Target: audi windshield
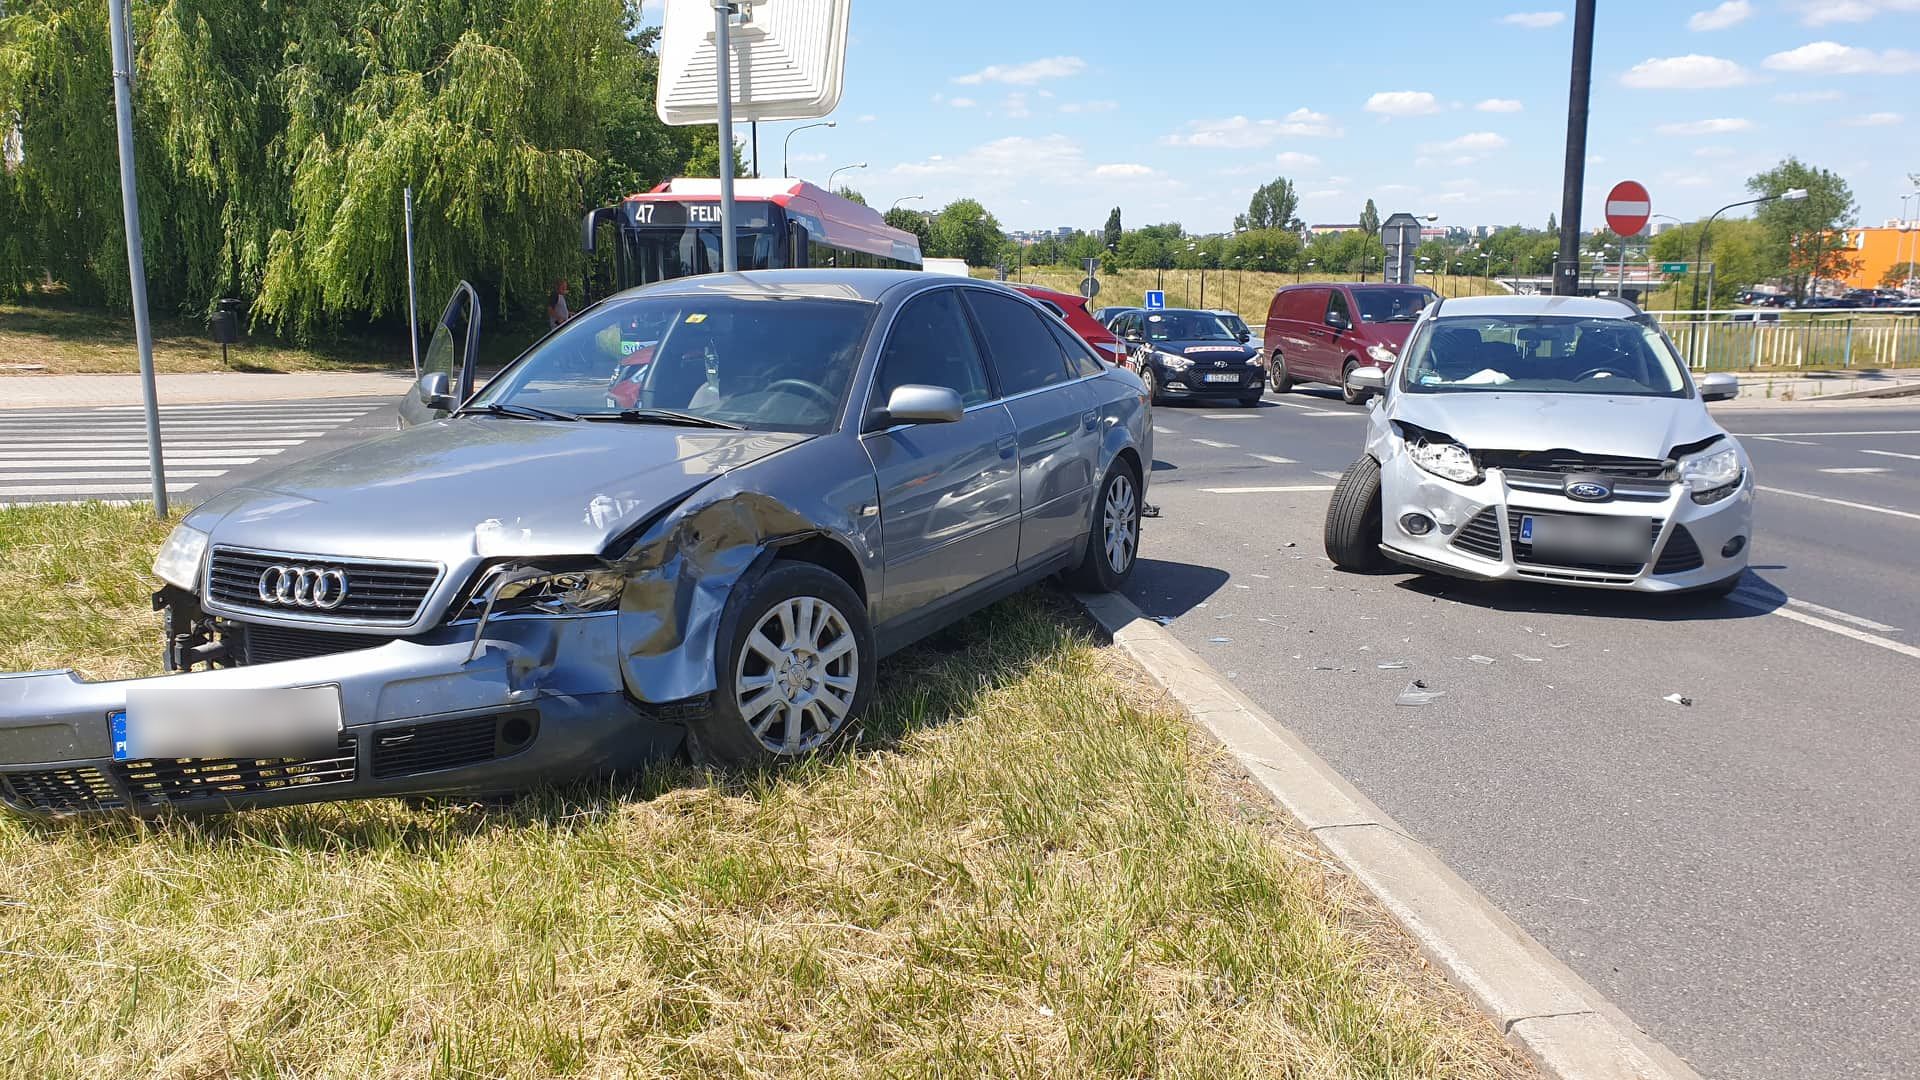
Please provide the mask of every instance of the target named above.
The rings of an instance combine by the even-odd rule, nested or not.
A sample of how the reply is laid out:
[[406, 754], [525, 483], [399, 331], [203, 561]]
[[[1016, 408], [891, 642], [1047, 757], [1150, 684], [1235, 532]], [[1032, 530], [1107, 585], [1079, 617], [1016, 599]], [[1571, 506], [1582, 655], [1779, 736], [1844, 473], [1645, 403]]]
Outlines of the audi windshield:
[[1418, 393], [1490, 391], [1686, 397], [1691, 391], [1674, 350], [1650, 319], [1574, 318], [1550, 316], [1450, 317], [1432, 321], [1415, 339], [1402, 366], [1403, 390]]
[[[478, 395], [466, 409], [541, 420], [627, 420], [819, 434], [832, 428], [843, 408], [874, 308], [866, 302], [813, 298], [791, 299], [679, 295], [617, 299], [595, 306], [543, 341]], [[650, 362], [636, 374], [628, 358], [637, 326], [659, 335]], [[613, 390], [623, 381], [638, 383], [638, 393], [625, 386], [617, 398]]]

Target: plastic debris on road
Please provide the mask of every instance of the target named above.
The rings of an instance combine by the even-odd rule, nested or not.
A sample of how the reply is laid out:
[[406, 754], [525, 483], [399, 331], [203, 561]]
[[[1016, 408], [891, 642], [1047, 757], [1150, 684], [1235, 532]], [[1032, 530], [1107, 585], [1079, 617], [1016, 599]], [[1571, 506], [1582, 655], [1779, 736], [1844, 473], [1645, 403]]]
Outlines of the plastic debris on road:
[[1423, 680], [1415, 679], [1409, 683], [1396, 699], [1396, 705], [1413, 707], [1424, 706], [1445, 695], [1446, 691], [1436, 691], [1429, 689]]
[[1495, 658], [1490, 657], [1479, 654], [1474, 654], [1464, 658], [1471, 662], [1483, 665], [1491, 665], [1498, 662]]
[[1693, 705], [1693, 700], [1688, 697], [1675, 693], [1664, 696], [1663, 700], [1678, 705], [1689, 707]]
[[1232, 638], [1221, 636], [1208, 638], [1208, 642], [1212, 644], [1224, 644], [1231, 643]]
[[1534, 657], [1519, 653], [1513, 653], [1514, 658], [1526, 663], [1539, 663], [1544, 662], [1543, 658]]
[[1381, 670], [1403, 670], [1410, 667], [1410, 662], [1403, 659], [1398, 659], [1379, 663], [1375, 666]]
[[1151, 504], [1143, 504], [1141, 508], [1141, 516], [1144, 518], [1159, 518], [1161, 515], [1160, 509], [1157, 505]]

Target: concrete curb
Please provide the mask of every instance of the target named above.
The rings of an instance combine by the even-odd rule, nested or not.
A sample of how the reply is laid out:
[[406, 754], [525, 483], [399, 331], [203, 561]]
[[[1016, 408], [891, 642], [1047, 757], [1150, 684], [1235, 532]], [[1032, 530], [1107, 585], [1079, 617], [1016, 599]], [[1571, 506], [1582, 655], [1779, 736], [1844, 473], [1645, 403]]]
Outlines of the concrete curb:
[[1892, 385], [1872, 387], [1865, 389], [1844, 391], [1834, 394], [1822, 394], [1810, 399], [1801, 399], [1806, 403], [1817, 403], [1823, 401], [1839, 401], [1884, 398], [1897, 398], [1913, 396], [1920, 396], [1920, 381]]
[[1101, 593], [1076, 598], [1121, 648], [1203, 725], [1278, 804], [1292, 814], [1341, 865], [1373, 893], [1451, 981], [1464, 990], [1547, 1075], [1565, 1080], [1700, 1080], [1698, 1072], [1635, 1026], [1626, 1016], [1412, 837], [1289, 730], [1223, 679], [1203, 660], [1122, 596]]

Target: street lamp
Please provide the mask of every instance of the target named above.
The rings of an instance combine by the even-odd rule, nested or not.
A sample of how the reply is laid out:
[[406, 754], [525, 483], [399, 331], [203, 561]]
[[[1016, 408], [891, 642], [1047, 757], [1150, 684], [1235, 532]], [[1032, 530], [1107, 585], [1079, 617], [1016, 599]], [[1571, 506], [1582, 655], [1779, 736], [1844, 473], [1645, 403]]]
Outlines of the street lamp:
[[916, 194], [905, 196], [895, 200], [890, 207], [889, 210], [895, 209], [899, 208], [901, 204], [907, 201], [923, 200], [925, 196]]
[[1695, 312], [1700, 312], [1700, 284], [1698, 275], [1699, 267], [1704, 259], [1704, 249], [1711, 225], [1719, 215], [1727, 210], [1742, 206], [1769, 203], [1775, 201], [1801, 201], [1809, 197], [1805, 188], [1793, 188], [1778, 194], [1740, 201], [1726, 205], [1713, 212], [1703, 225], [1696, 247], [1696, 257], [1693, 269], [1694, 277], [1691, 306]]
[[[1296, 284], [1300, 283], [1302, 272], [1302, 265], [1297, 263], [1296, 266]], [[1317, 264], [1317, 260], [1307, 260], [1303, 268], [1310, 269]]]
[[856, 169], [863, 169], [867, 167], [867, 162], [859, 162], [838, 168], [832, 171], [829, 175], [829, 183], [825, 186], [830, 193], [836, 190], [834, 183], [835, 179], [840, 173]]
[[799, 126], [790, 130], [783, 141], [783, 177], [789, 177], [788, 161], [791, 137], [798, 132], [817, 127], [837, 128], [837, 121], [829, 120]]

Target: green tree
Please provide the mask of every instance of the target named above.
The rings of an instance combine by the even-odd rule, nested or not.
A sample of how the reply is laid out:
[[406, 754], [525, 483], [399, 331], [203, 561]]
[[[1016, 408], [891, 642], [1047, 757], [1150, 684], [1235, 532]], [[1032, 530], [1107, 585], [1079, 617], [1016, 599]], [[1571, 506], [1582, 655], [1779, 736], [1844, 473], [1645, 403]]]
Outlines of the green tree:
[[1748, 190], [1758, 197], [1778, 196], [1789, 189], [1805, 189], [1807, 198], [1792, 201], [1780, 199], [1761, 205], [1755, 215], [1766, 236], [1761, 252], [1770, 270], [1785, 280], [1789, 292], [1797, 299], [1805, 298], [1812, 280], [1844, 278], [1859, 266], [1858, 259], [1851, 255], [1843, 231], [1857, 222], [1857, 205], [1847, 183], [1837, 174], [1805, 164], [1792, 155], [1773, 168], [1752, 177], [1747, 182]]
[[884, 222], [890, 226], [913, 234], [923, 252], [929, 247], [931, 230], [929, 219], [926, 214], [896, 206], [888, 210], [883, 216]]
[[[1708, 233], [1705, 260], [1713, 265], [1711, 299], [1715, 307], [1729, 305], [1741, 290], [1761, 282], [1779, 278], [1766, 253], [1767, 239], [1762, 225], [1755, 219], [1722, 219], [1715, 222]], [[1694, 262], [1703, 223], [1695, 222], [1668, 229], [1652, 239], [1649, 256], [1656, 262]], [[1668, 280], [1683, 285], [1687, 291], [1682, 303], [1691, 301], [1691, 283], [1685, 274], [1668, 275]], [[1702, 277], [1703, 298], [1707, 295]], [[1704, 275], [1705, 268], [1697, 268]]]
[[937, 257], [961, 258], [971, 266], [992, 266], [1006, 243], [999, 222], [975, 199], [960, 199], [949, 204], [936, 215], [931, 225], [927, 254]]
[[1244, 268], [1272, 272], [1294, 270], [1301, 261], [1302, 244], [1297, 233], [1286, 229], [1273, 228], [1243, 231], [1233, 237], [1229, 250], [1229, 258], [1237, 259]]
[[863, 195], [857, 190], [842, 184], [834, 193], [862, 206], [869, 205]]
[[1381, 224], [1380, 215], [1372, 198], [1368, 198], [1359, 217], [1359, 225], [1362, 232], [1370, 238], [1379, 236]]
[[1236, 231], [1259, 229], [1297, 228], [1298, 193], [1291, 181], [1284, 177], [1277, 177], [1272, 181], [1257, 188], [1251, 197], [1247, 213], [1236, 216], [1234, 226]]
[[1124, 233], [1122, 222], [1121, 209], [1116, 206], [1111, 210], [1104, 227], [1102, 241], [1105, 247], [1110, 250], [1116, 249], [1120, 243]]

